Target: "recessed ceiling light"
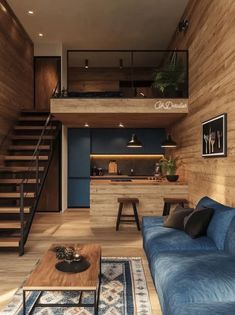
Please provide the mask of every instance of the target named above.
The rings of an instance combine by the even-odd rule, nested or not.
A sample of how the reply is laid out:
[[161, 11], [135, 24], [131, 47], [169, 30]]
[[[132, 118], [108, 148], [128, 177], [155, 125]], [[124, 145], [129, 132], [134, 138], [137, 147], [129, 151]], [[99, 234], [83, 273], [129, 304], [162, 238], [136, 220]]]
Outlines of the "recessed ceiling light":
[[124, 128], [124, 124], [120, 122], [119, 125], [120, 128]]
[[84, 127], [89, 128], [89, 124], [87, 122], [86, 124], [85, 122]]
[[35, 14], [34, 13], [34, 11], [32, 10], [28, 10], [28, 14], [31, 15]]
[[39, 37], [43, 37], [43, 33], [39, 33], [38, 35]]

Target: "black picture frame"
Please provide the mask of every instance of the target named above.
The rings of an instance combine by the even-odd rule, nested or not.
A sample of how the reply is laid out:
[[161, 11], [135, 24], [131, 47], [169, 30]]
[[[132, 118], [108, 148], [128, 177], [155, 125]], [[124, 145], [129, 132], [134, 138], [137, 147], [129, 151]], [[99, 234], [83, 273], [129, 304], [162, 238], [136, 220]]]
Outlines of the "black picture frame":
[[220, 115], [203, 122], [202, 123], [202, 156], [205, 157], [223, 157], [227, 156], [227, 115], [228, 114], [224, 113]]

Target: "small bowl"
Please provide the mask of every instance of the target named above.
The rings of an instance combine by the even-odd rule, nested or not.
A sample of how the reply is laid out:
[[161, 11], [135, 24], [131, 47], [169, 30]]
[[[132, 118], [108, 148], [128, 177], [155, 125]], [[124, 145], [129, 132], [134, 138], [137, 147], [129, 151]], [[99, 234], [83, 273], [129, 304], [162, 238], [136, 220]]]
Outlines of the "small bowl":
[[178, 180], [179, 176], [180, 175], [166, 175], [167, 180], [170, 182], [176, 182]]

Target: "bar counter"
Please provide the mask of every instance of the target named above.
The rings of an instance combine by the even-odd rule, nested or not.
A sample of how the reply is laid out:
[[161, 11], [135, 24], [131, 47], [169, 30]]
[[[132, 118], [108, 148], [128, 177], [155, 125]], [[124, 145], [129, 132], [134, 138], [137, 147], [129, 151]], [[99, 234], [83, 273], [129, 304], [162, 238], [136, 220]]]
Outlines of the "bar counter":
[[[138, 212], [140, 219], [144, 216], [162, 215], [163, 205], [163, 197], [188, 198], [188, 187], [187, 183], [178, 181], [176, 182], [169, 182], [166, 180], [160, 181], [144, 179], [133, 179], [130, 181], [113, 181], [106, 179], [101, 180], [91, 179], [90, 194], [90, 219], [92, 228], [111, 228], [115, 230], [116, 218], [117, 217], [118, 205], [117, 199], [120, 197], [131, 197], [139, 199]], [[123, 214], [132, 214], [132, 208], [124, 208]], [[120, 224], [120, 229], [124, 228], [124, 225]], [[125, 224], [127, 229], [129, 227]]]

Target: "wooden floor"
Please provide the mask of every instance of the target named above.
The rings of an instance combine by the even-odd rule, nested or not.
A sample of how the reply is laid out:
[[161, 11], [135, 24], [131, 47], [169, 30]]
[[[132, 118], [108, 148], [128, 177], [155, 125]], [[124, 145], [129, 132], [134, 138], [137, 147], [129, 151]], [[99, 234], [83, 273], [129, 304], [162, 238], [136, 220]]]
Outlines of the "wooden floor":
[[103, 230], [91, 230], [89, 219], [89, 210], [69, 210], [62, 213], [43, 213], [37, 214], [35, 219], [29, 239], [26, 245], [26, 254], [20, 258], [16, 252], [0, 252], [0, 308], [2, 308], [11, 298], [16, 290], [20, 286], [34, 266], [37, 261], [48, 247], [53, 243], [73, 242], [84, 243], [95, 242], [102, 245], [102, 256], [138, 256], [142, 257], [152, 306], [153, 315], [162, 315], [157, 296], [152, 281], [148, 267], [147, 261], [142, 246], [142, 241], [141, 232], [138, 232], [135, 227], [124, 226], [120, 227], [120, 231], [110, 230], [104, 228]]

